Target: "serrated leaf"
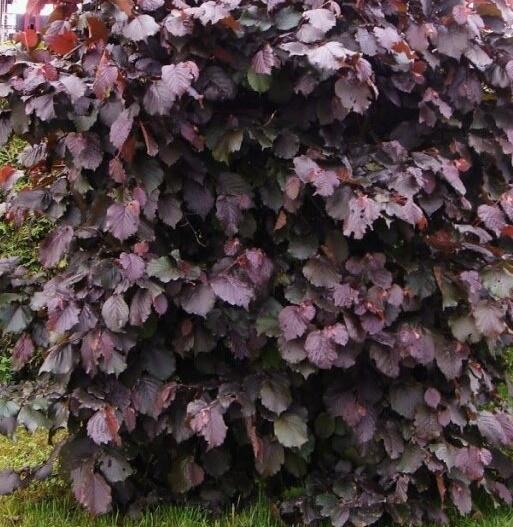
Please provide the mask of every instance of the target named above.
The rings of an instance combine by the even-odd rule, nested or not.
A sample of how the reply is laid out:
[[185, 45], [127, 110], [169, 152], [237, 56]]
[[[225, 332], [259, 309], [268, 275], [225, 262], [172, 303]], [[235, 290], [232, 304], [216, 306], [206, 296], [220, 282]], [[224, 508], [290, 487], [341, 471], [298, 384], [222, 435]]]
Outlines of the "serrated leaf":
[[247, 74], [247, 79], [248, 83], [253, 90], [259, 93], [264, 93], [268, 91], [271, 87], [272, 77], [267, 74], [260, 74], [255, 72], [254, 70], [250, 69]]
[[305, 421], [299, 415], [289, 412], [284, 412], [274, 422], [274, 431], [276, 436], [282, 445], [287, 448], [300, 447], [308, 441], [307, 426]]
[[129, 308], [124, 299], [121, 295], [113, 295], [107, 299], [103, 305], [102, 310], [102, 316], [108, 328], [115, 332], [119, 331], [127, 324], [129, 317]]

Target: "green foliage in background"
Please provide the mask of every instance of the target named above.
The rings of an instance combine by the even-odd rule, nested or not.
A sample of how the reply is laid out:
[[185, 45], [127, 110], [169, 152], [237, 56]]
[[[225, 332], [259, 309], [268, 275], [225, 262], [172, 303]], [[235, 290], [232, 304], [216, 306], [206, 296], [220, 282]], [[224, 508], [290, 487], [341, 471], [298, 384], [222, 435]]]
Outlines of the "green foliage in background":
[[[34, 273], [42, 273], [43, 269], [38, 260], [38, 250], [40, 241], [51, 231], [52, 223], [48, 218], [31, 215], [27, 217], [22, 226], [17, 226], [0, 217], [0, 258], [11, 257], [18, 257], [21, 264]], [[5, 165], [11, 165], [14, 169], [18, 167], [18, 156], [27, 143], [19, 137], [14, 136], [0, 151], [0, 168]], [[4, 335], [0, 339], [0, 383], [10, 382], [11, 378], [11, 368], [10, 353], [14, 344], [13, 337]], [[17, 187], [21, 188], [28, 185], [24, 177], [17, 182]]]
[[[4, 165], [17, 166], [17, 159], [19, 154], [27, 144], [24, 140], [14, 135], [9, 142], [5, 146], [0, 149], [0, 167]], [[1, 101], [0, 103], [0, 110], [1, 108]]]
[[43, 272], [38, 260], [38, 247], [41, 240], [47, 235], [51, 228], [52, 224], [47, 218], [41, 217], [30, 217], [19, 227], [5, 221], [0, 221], [0, 258], [17, 256], [24, 266], [34, 272]]

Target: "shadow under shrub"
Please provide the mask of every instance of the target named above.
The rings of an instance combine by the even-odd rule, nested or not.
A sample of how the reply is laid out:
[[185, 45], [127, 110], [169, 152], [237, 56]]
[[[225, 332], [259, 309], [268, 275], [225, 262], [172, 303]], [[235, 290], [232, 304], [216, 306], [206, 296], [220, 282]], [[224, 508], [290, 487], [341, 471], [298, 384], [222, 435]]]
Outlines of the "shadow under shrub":
[[[18, 223], [31, 211], [47, 214], [57, 225], [40, 246], [40, 262], [56, 274], [46, 281], [26, 274], [15, 259], [2, 259], [2, 328], [17, 336], [13, 362], [27, 383], [5, 388], [0, 407], [0, 429], [10, 435], [18, 423], [30, 428], [68, 426], [70, 436], [56, 451], [77, 499], [95, 515], [169, 498], [199, 501], [214, 507], [252, 494], [260, 478], [274, 495], [299, 486], [305, 491], [280, 503], [283, 514], [309, 522], [327, 516], [335, 526], [372, 524], [385, 515], [400, 523], [443, 522], [452, 503], [462, 515], [472, 510], [472, 492], [480, 490], [511, 504], [509, 485], [513, 466], [504, 452], [513, 440], [513, 422], [495, 387], [504, 381], [503, 349], [511, 345], [513, 202], [511, 156], [513, 52], [508, 38], [513, 12], [503, 1], [457, 2], [344, 2], [212, 0], [205, 2], [116, 0], [57, 9], [39, 47], [33, 33], [21, 35], [19, 47], [0, 56], [1, 93], [9, 102], [0, 115], [0, 142], [16, 133], [30, 142], [21, 155], [31, 187], [18, 190], [6, 178], [8, 217]], [[52, 473], [50, 463], [21, 471], [4, 471], [0, 478], [0, 491], [6, 493]], [[43, 353], [39, 377], [31, 378], [34, 353]]]

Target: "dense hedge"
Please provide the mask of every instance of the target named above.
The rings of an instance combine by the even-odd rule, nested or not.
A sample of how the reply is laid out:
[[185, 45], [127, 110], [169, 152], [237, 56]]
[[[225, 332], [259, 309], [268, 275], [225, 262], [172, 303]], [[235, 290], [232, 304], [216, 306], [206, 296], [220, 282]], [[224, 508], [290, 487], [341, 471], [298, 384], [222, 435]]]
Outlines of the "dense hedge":
[[[503, 379], [502, 351], [511, 343], [513, 270], [513, 104], [512, 10], [506, 0], [450, 1], [188, 0], [114, 0], [58, 5], [40, 44], [38, 35], [30, 29], [19, 35], [17, 48], [0, 56], [0, 95], [9, 101], [0, 114], [0, 144], [16, 133], [31, 142], [20, 155], [31, 187], [16, 191], [16, 171], [1, 171], [10, 222], [20, 223], [29, 211], [47, 214], [58, 226], [41, 245], [40, 260], [55, 276], [44, 283], [10, 259], [0, 261], [3, 284], [1, 326], [18, 335], [13, 364], [26, 384], [5, 388], [0, 408], [0, 429], [9, 435], [19, 423], [29, 428], [69, 426], [70, 437], [58, 452], [78, 500], [96, 515], [117, 504], [125, 508], [181, 495], [215, 506], [250, 494], [261, 477], [274, 495], [294, 486], [295, 498], [282, 501], [282, 513], [309, 521], [328, 516], [336, 526], [364, 527], [387, 515], [397, 522], [444, 521], [451, 502], [464, 515], [472, 510], [472, 492], [480, 489], [511, 504], [508, 485], [513, 465], [502, 452], [513, 440], [513, 421], [495, 391]], [[0, 474], [0, 491], [8, 492], [50, 472], [49, 466]], [[44, 357], [38, 379], [30, 379], [35, 354]], [[42, 6], [31, 1], [31, 13]]]

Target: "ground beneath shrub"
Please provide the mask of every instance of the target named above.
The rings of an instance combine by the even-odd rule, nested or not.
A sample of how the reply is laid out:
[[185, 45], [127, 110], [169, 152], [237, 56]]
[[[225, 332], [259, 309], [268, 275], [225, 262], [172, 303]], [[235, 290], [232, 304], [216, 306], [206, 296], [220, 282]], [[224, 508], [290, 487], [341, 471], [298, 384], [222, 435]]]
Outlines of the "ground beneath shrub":
[[[283, 523], [276, 517], [270, 505], [261, 501], [248, 509], [228, 511], [222, 518], [216, 519], [209, 518], [201, 510], [190, 507], [163, 507], [155, 511], [147, 512], [140, 520], [128, 521], [114, 515], [95, 519], [82, 510], [73, 499], [66, 484], [57, 477], [52, 480], [34, 485], [13, 495], [0, 498], [0, 527], [184, 527], [282, 527]], [[49, 451], [46, 434], [42, 432], [30, 435], [20, 430], [16, 443], [0, 436], [0, 470], [8, 466], [17, 468], [42, 462]], [[454, 520], [453, 527], [513, 527], [513, 509], [504, 509], [492, 510], [483, 507], [483, 511], [467, 519]]]

